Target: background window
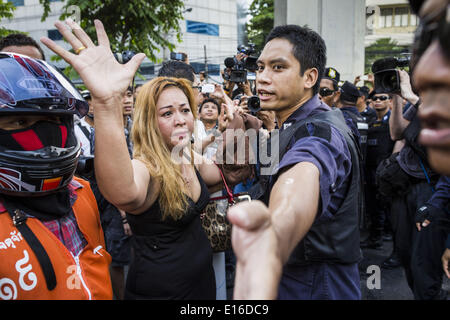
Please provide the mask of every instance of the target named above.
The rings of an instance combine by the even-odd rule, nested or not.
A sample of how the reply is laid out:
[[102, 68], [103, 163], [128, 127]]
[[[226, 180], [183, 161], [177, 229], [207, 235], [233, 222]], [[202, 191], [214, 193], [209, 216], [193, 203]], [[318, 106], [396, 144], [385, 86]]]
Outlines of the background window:
[[392, 27], [393, 8], [382, 8], [380, 12], [380, 16], [379, 27], [382, 28], [387, 28]]
[[410, 17], [410, 25], [413, 26], [417, 26], [419, 25], [419, 21], [418, 17], [414, 14], [411, 14]]
[[155, 68], [154, 64], [142, 64], [139, 69], [139, 73], [146, 75], [154, 75], [155, 73]]
[[[208, 74], [211, 75], [220, 75], [220, 64], [208, 64]], [[193, 67], [196, 74], [197, 74], [202, 71], [205, 71], [205, 63], [191, 62], [191, 66]]]
[[395, 9], [395, 13], [394, 24], [395, 27], [407, 27], [408, 25], [408, 19], [409, 11], [407, 7], [400, 7]]
[[8, 0], [8, 2], [12, 3], [15, 7], [22, 6], [24, 6], [24, 0]]
[[188, 20], [186, 21], [187, 25], [187, 32], [202, 34], [214, 36], [219, 36], [219, 25], [200, 22], [190, 21]]
[[59, 31], [57, 29], [47, 30], [48, 38], [54, 41], [63, 40], [63, 38]]

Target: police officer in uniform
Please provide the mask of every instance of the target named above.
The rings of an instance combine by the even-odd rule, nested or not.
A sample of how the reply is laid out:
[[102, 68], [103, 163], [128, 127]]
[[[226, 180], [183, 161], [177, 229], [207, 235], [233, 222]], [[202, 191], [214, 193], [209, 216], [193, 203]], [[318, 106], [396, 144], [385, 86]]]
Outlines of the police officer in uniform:
[[366, 86], [360, 86], [362, 87], [358, 87], [359, 91], [363, 94], [362, 95], [359, 100], [358, 98], [357, 105], [357, 107], [360, 114], [364, 119], [366, 123], [370, 125], [371, 123], [377, 119], [377, 115], [376, 111], [369, 106], [368, 102], [369, 98], [371, 99], [372, 96], [374, 91], [370, 92], [370, 89]]
[[391, 104], [391, 99], [388, 94], [380, 93], [373, 94], [374, 105], [377, 117], [375, 121], [369, 125], [367, 145], [366, 164], [366, 186], [365, 190], [366, 208], [366, 214], [370, 221], [369, 230], [369, 237], [361, 243], [361, 247], [374, 249], [381, 248], [383, 244], [383, 233], [387, 216], [388, 204], [387, 199], [379, 194], [376, 184], [376, 169], [379, 163], [391, 155], [395, 142], [391, 139], [389, 129], [389, 120]]
[[[359, 243], [359, 220], [361, 189], [359, 165], [359, 148], [358, 139], [348, 127], [340, 110], [333, 110], [319, 99], [320, 79], [324, 73], [326, 57], [325, 43], [315, 31], [293, 25], [275, 27], [269, 35], [263, 51], [258, 59], [257, 80], [257, 89], [262, 109], [275, 111], [279, 128], [279, 147], [279, 161], [274, 161], [269, 173], [261, 174], [259, 184], [268, 180], [263, 197], [251, 197], [262, 200], [238, 204], [228, 211], [228, 218], [233, 224], [233, 248], [237, 257], [236, 279], [234, 293], [236, 299], [274, 298], [285, 299], [361, 299], [358, 264], [361, 258]], [[309, 186], [301, 191], [302, 186]]]
[[367, 142], [367, 137], [368, 125], [365, 120], [360, 114], [356, 106], [358, 100], [362, 95], [355, 85], [347, 81], [341, 86], [341, 92], [339, 101], [336, 104], [336, 108], [337, 107], [342, 111], [347, 123], [352, 130], [356, 135], [360, 137], [360, 142], [363, 161], [365, 161], [366, 156]]
[[340, 74], [335, 68], [329, 67], [326, 68], [322, 79], [321, 78], [319, 93], [319, 98], [330, 107], [335, 107], [336, 102], [338, 101], [340, 96], [340, 92], [338, 84], [340, 80]]

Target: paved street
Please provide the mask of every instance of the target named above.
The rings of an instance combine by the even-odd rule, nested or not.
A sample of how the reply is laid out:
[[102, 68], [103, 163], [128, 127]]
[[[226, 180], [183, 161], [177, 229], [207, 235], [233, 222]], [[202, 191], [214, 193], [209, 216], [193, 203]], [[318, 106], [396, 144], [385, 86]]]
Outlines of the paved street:
[[[383, 248], [378, 250], [370, 249], [363, 249], [363, 254], [364, 258], [360, 265], [361, 282], [362, 300], [413, 300], [413, 295], [407, 284], [403, 269], [400, 267], [390, 270], [381, 268], [382, 262], [392, 253], [392, 241], [389, 242], [384, 242]], [[367, 282], [373, 284], [372, 278], [368, 279], [374, 272], [367, 273], [367, 268], [372, 265], [380, 266], [381, 276], [381, 289], [368, 289]], [[444, 277], [443, 289], [450, 291], [450, 280]], [[449, 296], [447, 299], [450, 300]]]

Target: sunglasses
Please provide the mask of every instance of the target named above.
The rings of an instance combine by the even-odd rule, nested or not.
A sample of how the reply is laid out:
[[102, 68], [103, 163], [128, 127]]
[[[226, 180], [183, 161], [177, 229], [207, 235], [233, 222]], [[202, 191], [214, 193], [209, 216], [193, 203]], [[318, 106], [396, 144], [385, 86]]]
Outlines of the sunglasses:
[[320, 88], [319, 92], [320, 96], [324, 97], [332, 95], [335, 91], [327, 88]]
[[387, 96], [374, 96], [372, 99], [372, 101], [377, 101], [377, 100], [381, 101], [385, 101], [391, 98]]
[[419, 57], [422, 55], [436, 38], [438, 39], [443, 52], [446, 57], [450, 60], [450, 5], [448, 5], [439, 12], [422, 18], [420, 23], [416, 31], [415, 36], [414, 47], [413, 47], [415, 55]]

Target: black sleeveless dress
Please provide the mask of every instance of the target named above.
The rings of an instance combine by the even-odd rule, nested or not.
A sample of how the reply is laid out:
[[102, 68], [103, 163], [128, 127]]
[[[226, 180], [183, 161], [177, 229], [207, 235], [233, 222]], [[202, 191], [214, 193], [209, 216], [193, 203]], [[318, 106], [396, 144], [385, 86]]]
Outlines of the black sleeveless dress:
[[185, 215], [182, 219], [176, 221], [170, 218], [163, 221], [158, 199], [147, 211], [139, 215], [126, 214], [134, 236], [133, 243], [134, 254], [128, 274], [125, 292], [125, 299], [138, 299], [203, 300], [216, 298], [216, 289], [211, 246], [201, 225], [200, 214], [209, 201], [209, 193], [207, 187], [196, 169], [197, 176], [201, 186], [201, 194], [196, 204], [189, 198], [189, 206]]

